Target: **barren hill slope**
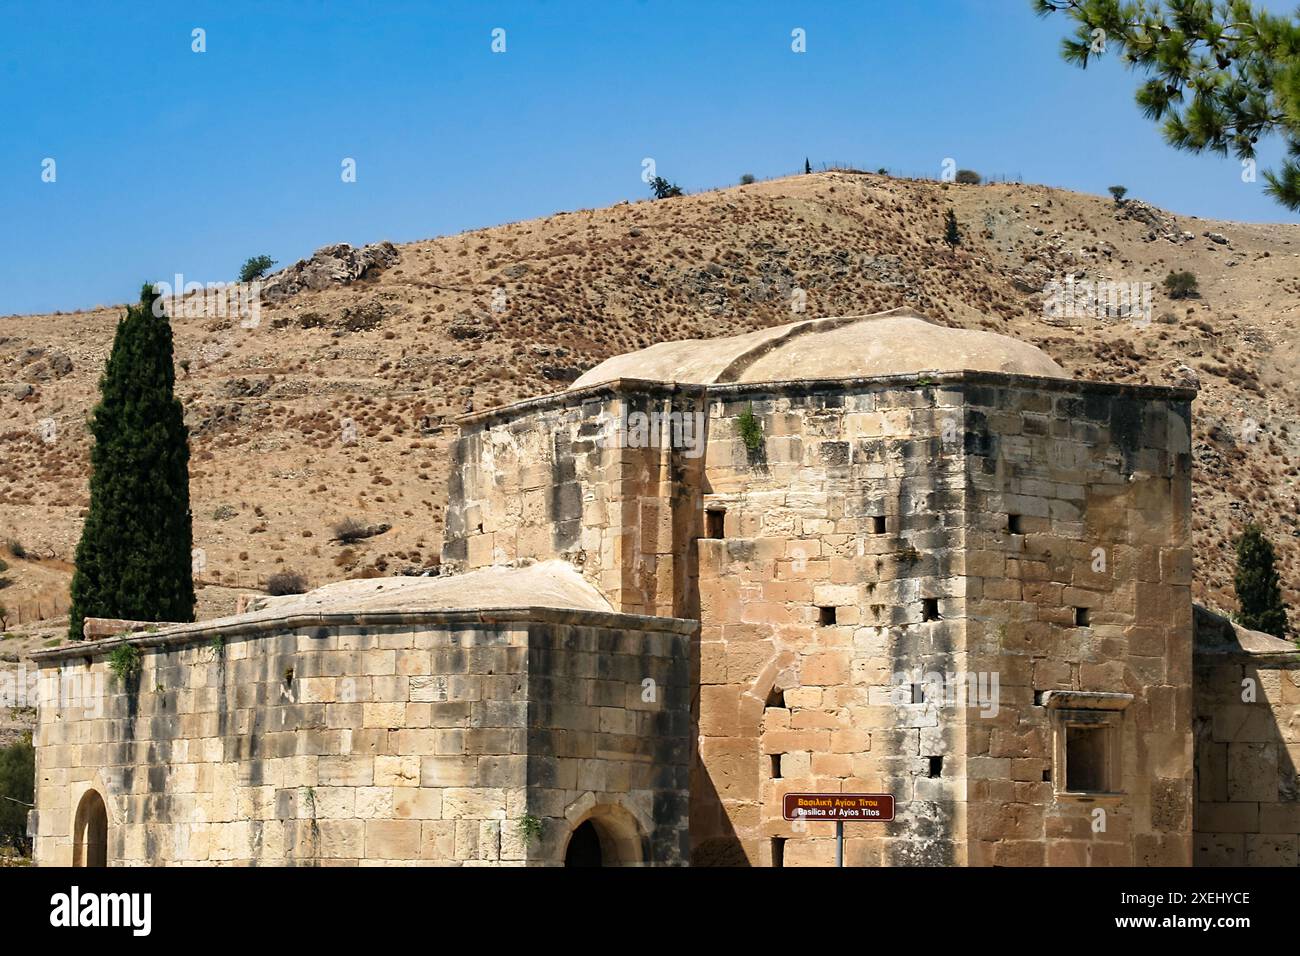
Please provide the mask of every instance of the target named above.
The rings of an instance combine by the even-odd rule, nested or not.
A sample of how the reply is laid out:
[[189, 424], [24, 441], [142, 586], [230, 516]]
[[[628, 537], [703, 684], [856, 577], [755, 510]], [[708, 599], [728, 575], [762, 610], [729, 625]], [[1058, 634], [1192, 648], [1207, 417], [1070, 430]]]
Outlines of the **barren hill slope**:
[[[437, 559], [454, 416], [564, 387], [582, 371], [611, 355], [673, 338], [717, 336], [790, 321], [793, 289], [807, 290], [806, 316], [861, 313], [909, 304], [943, 323], [1005, 332], [1039, 345], [1077, 377], [1183, 385], [1197, 377], [1202, 391], [1194, 407], [1196, 598], [1231, 611], [1231, 543], [1249, 517], [1263, 523], [1279, 551], [1288, 602], [1300, 606], [1300, 396], [1294, 375], [1300, 353], [1300, 226], [1250, 225], [1173, 216], [1143, 205], [1027, 185], [962, 186], [831, 171], [694, 195], [574, 212], [396, 247], [397, 261], [351, 282], [297, 292], [265, 308], [256, 329], [221, 317], [174, 318], [179, 394], [191, 429], [195, 546], [205, 554], [200, 615], [228, 614], [234, 593], [289, 567], [313, 583], [422, 567]], [[85, 426], [121, 307], [84, 312], [0, 318], [0, 537], [17, 539], [37, 561], [10, 559], [12, 584], [0, 597], [23, 620], [57, 616], [66, 606], [66, 580], [87, 499], [88, 436]], [[1155, 284], [1154, 322], [1099, 318], [1045, 319], [1042, 289], [1065, 275]], [[1173, 267], [1197, 274], [1201, 298], [1167, 301], [1159, 283]], [[344, 518], [389, 529], [350, 545], [331, 541], [333, 524]], [[954, 209], [964, 236], [955, 252], [942, 243], [944, 212]], [[57, 425], [51, 441], [40, 430], [47, 418]]]

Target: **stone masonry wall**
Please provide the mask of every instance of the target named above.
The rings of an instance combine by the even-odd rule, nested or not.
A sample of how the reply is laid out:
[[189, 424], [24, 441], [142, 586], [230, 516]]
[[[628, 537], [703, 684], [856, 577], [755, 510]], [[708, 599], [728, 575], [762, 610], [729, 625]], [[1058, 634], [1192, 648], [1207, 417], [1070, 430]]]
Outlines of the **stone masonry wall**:
[[[996, 717], [968, 722], [969, 863], [977, 865], [1186, 865], [1190, 862], [1191, 806], [1191, 605], [1189, 392], [1056, 382], [1042, 387], [973, 384], [964, 390], [969, 516], [964, 557], [969, 664], [974, 670], [1000, 673], [1001, 707]], [[1111, 794], [1066, 792], [1063, 734], [1067, 722], [1095, 723], [1113, 720]], [[1074, 693], [1066, 709], [1052, 709], [1051, 694]], [[1122, 695], [1108, 701], [1080, 699], [1079, 693]]]
[[[107, 652], [116, 641], [41, 654], [43, 705], [37, 744], [36, 862], [46, 866], [73, 862], [73, 819], [84, 793], [95, 788], [109, 808], [108, 859], [117, 866], [167, 863], [340, 865], [406, 863], [457, 865], [559, 863], [572, 828], [593, 813], [618, 837], [626, 861], [681, 862], [684, 858], [689, 705], [685, 668], [688, 623], [656, 622], [591, 613], [534, 611], [531, 619], [498, 615], [494, 624], [473, 613], [322, 624], [230, 635], [220, 644], [196, 625], [184, 635], [137, 638], [143, 668], [126, 682], [108, 673]], [[77, 708], [58, 696], [59, 685], [104, 688], [104, 695]], [[519, 824], [527, 813], [540, 823], [540, 838], [526, 842]]]
[[1295, 866], [1300, 864], [1300, 659], [1300, 654], [1259, 657], [1247, 654], [1198, 655], [1195, 666], [1196, 744], [1195, 866]]
[[[788, 823], [781, 818], [780, 796], [789, 790], [889, 792], [898, 801], [895, 823], [849, 826], [845, 854], [850, 865], [1188, 864], [1190, 857], [1191, 735], [1190, 468], [1187, 393], [982, 375], [901, 381], [714, 388], [704, 507], [726, 509], [721, 538], [700, 541], [700, 755], [692, 785], [693, 860], [702, 863], [825, 865], [833, 861], [833, 825]], [[1106, 793], [1065, 791], [1064, 727], [1079, 724], [1111, 726], [1107, 759], [1115, 762]], [[752, 453], [739, 439], [735, 423], [747, 409], [761, 421], [763, 441]]]
[[[699, 755], [692, 787], [692, 832], [695, 863], [829, 866], [835, 857], [833, 824], [792, 824], [781, 819], [781, 797], [788, 791], [893, 793], [897, 803], [897, 823], [850, 825], [846, 833], [846, 865], [962, 863], [962, 713], [941, 726], [936, 705], [914, 697], [910, 679], [899, 689], [894, 675], [963, 670], [963, 581], [958, 577], [965, 487], [960, 442], [943, 446], [942, 419], [958, 413], [959, 394], [918, 391], [909, 385], [712, 389], [712, 427], [706, 469], [705, 509], [725, 509], [722, 536], [699, 541], [701, 621]], [[736, 424], [749, 411], [762, 423], [762, 447], [748, 448]], [[936, 601], [939, 620], [925, 621], [925, 599]], [[935, 772], [931, 756], [944, 759], [942, 772]]]
[[706, 423], [701, 389], [681, 390], [641, 382], [637, 391], [606, 387], [524, 403], [462, 422], [451, 474], [443, 563], [453, 568], [470, 569], [527, 558], [569, 560], [597, 586], [618, 611], [637, 614], [695, 617], [692, 540], [699, 534], [699, 492], [705, 434], [673, 432]]

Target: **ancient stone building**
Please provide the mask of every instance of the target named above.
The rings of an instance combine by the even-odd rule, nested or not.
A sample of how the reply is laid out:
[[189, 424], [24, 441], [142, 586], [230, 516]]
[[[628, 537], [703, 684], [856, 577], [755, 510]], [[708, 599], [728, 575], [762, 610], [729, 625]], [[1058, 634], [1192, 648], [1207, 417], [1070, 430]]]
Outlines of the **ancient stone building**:
[[[785, 792], [886, 792], [896, 799], [896, 820], [847, 826], [847, 865], [1131, 865], [1297, 861], [1296, 747], [1300, 744], [1300, 662], [1291, 646], [1268, 645], [1267, 660], [1223, 653], [1203, 663], [1193, 641], [1189, 390], [1076, 381], [1040, 350], [1000, 335], [951, 329], [899, 310], [874, 316], [810, 320], [725, 339], [667, 343], [602, 363], [563, 392], [466, 417], [452, 473], [442, 565], [451, 576], [344, 583], [227, 619], [50, 650], [39, 655], [51, 692], [77, 675], [104, 675], [116, 647], [138, 646], [143, 664], [134, 682], [109, 677], [104, 714], [42, 706], [35, 827], [38, 861], [66, 862], [103, 851], [109, 862], [566, 862], [815, 866], [834, 860], [833, 824], [785, 821], [780, 804]], [[1242, 677], [1256, 675], [1261, 693], [1241, 701]]]
[[[379, 862], [469, 865], [565, 862], [566, 854], [594, 853], [609, 863], [686, 862], [689, 755], [688, 622], [619, 614], [570, 567], [549, 561], [519, 569], [490, 569], [458, 577], [375, 579], [330, 585], [303, 596], [267, 600], [263, 608], [225, 620], [177, 626], [45, 653], [38, 749], [35, 855], [38, 864], [81, 865], [98, 857], [119, 864], [349, 864]], [[125, 678], [110, 673], [109, 653], [126, 642], [141, 650], [141, 668]]]

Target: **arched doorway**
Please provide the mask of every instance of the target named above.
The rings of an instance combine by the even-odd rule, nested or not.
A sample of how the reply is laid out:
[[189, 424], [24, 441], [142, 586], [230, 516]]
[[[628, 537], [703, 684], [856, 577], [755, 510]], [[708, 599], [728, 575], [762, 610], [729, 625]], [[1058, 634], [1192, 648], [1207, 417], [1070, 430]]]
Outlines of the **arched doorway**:
[[77, 867], [107, 867], [107, 846], [108, 824], [106, 807], [101, 795], [93, 789], [86, 792], [79, 804], [74, 821], [74, 854], [73, 865]]
[[602, 853], [600, 838], [595, 825], [588, 819], [578, 826], [571, 835], [563, 864], [567, 867], [597, 867], [605, 865]]
[[645, 861], [647, 849], [643, 844], [641, 829], [632, 815], [620, 806], [607, 804], [594, 807], [579, 820], [570, 834], [563, 860], [565, 867], [639, 865]]

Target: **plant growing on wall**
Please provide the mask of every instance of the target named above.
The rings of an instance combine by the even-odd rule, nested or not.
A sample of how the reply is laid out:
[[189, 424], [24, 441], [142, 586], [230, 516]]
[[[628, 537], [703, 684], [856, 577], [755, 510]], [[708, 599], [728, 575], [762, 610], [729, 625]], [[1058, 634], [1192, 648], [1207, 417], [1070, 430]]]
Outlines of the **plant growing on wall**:
[[541, 820], [534, 815], [525, 813], [520, 819], [517, 826], [518, 835], [526, 846], [531, 843], [541, 839], [543, 827]]
[[109, 654], [108, 665], [110, 670], [120, 681], [125, 682], [140, 673], [142, 656], [139, 649], [135, 644], [120, 644]]
[[763, 446], [763, 433], [761, 423], [750, 406], [738, 416], [734, 424], [735, 430], [751, 456], [757, 453]]

